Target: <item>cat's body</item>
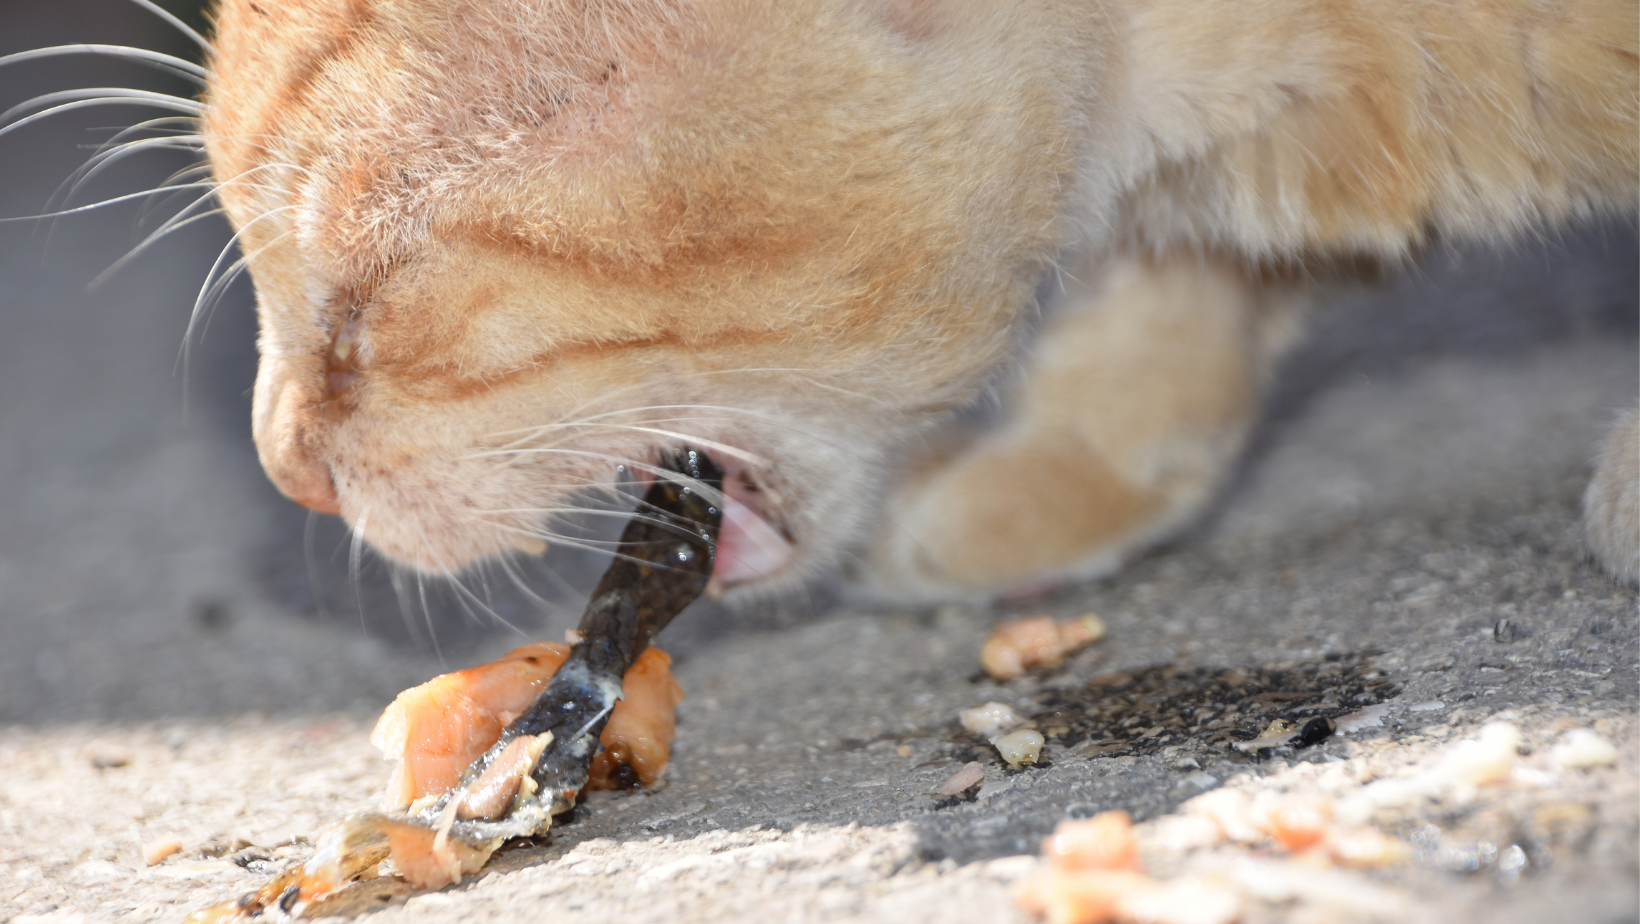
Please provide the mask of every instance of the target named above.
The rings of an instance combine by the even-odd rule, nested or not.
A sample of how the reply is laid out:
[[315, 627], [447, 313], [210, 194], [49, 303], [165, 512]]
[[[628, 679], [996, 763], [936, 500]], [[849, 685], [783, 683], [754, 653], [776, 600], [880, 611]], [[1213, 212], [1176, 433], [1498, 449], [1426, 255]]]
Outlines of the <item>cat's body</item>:
[[[1256, 416], [1263, 380], [1299, 329], [1308, 268], [1343, 258], [1403, 259], [1433, 237], [1496, 239], [1600, 210], [1633, 210], [1637, 191], [1636, 5], [1628, 0], [1484, 3], [1156, 0], [1062, 3], [819, 0], [658, 2], [438, 0], [227, 0], [221, 9], [206, 121], [211, 160], [256, 279], [263, 330], [254, 427], [265, 467], [291, 498], [344, 516], [389, 557], [447, 574], [485, 557], [539, 549], [550, 519], [583, 489], [681, 439], [711, 452], [730, 472], [719, 586], [772, 587], [803, 579], [862, 549], [872, 583], [884, 592], [922, 596], [989, 594], [1097, 572], [1188, 519], [1211, 495]], [[905, 459], [1013, 357], [1039, 278], [1057, 264], [1066, 283], [1008, 422], [959, 450]], [[1615, 571], [1640, 567], [1639, 455], [1631, 425], [1590, 495], [1595, 546]]]

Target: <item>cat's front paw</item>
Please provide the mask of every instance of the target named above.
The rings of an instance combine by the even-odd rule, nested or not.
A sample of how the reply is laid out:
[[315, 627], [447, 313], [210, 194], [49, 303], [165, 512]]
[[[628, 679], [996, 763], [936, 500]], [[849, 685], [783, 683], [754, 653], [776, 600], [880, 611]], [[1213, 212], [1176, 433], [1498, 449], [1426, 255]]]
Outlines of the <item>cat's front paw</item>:
[[874, 549], [868, 556], [867, 590], [875, 595], [901, 600], [986, 599], [1024, 594], [1112, 571], [1138, 542], [1149, 536], [1164, 505], [1158, 497], [1133, 487], [1077, 438], [1037, 433], [1031, 439], [992, 438], [911, 481], [891, 503]]
[[1630, 584], [1640, 583], [1640, 409], [1623, 416], [1611, 430], [1600, 453], [1595, 474], [1584, 495], [1584, 523], [1587, 542], [1596, 559], [1609, 574]]

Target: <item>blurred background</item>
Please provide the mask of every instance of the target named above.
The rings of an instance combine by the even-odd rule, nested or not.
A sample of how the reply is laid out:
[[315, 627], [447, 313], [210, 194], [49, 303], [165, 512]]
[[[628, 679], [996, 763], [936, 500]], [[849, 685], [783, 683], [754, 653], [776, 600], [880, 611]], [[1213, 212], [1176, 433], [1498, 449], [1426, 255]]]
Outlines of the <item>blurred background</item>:
[[[227, 289], [180, 359], [194, 299], [230, 236], [219, 216], [187, 225], [96, 285], [92, 282], [185, 203], [188, 197], [133, 201], [55, 220], [0, 222], [0, 724], [234, 713], [351, 710], [367, 716], [404, 686], [531, 638], [557, 638], [578, 616], [578, 594], [597, 563], [554, 552], [529, 578], [532, 594], [506, 584], [474, 584], [506, 627], [430, 582], [427, 600], [402, 598], [367, 552], [355, 574], [344, 529], [335, 518], [313, 517], [280, 497], [261, 473], [249, 436], [249, 396], [256, 360], [251, 288], [244, 278]], [[1318, 318], [1315, 338], [1287, 366], [1245, 472], [1289, 463], [1267, 460], [1319, 396], [1398, 376], [1449, 357], [1479, 358], [1492, 366], [1535, 370], [1506, 400], [1472, 382], [1444, 416], [1409, 405], [1404, 425], [1370, 438], [1343, 418], [1336, 439], [1366, 446], [1349, 464], [1405, 491], [1501, 490], [1534, 472], [1585, 468], [1603, 421], [1636, 398], [1636, 236], [1627, 221], [1607, 221], [1496, 253], [1446, 251], [1374, 289], [1341, 293]], [[0, 219], [39, 214], [68, 176], [118, 129], [157, 114], [134, 106], [109, 106], [64, 113], [0, 136]], [[198, 50], [175, 29], [128, 0], [0, 0], [0, 54], [72, 42], [135, 45], [199, 60]], [[1195, 535], [1233, 527], [1239, 537], [1277, 531], [1308, 515], [1292, 497], [1314, 496], [1343, 510], [1355, 490], [1319, 444], [1274, 491], [1247, 475]], [[145, 67], [105, 57], [76, 55], [0, 68], [0, 110], [45, 93], [81, 87], [135, 87], [188, 96], [196, 89]], [[73, 193], [70, 207], [148, 189], [195, 162], [186, 152], [154, 150], [127, 157]], [[783, 623], [814, 607], [811, 600], [749, 613], [695, 612], [668, 633], [684, 655], [737, 625]], [[165, 7], [203, 31], [201, 4], [161, 0]], [[1309, 478], [1311, 496], [1290, 489]]]

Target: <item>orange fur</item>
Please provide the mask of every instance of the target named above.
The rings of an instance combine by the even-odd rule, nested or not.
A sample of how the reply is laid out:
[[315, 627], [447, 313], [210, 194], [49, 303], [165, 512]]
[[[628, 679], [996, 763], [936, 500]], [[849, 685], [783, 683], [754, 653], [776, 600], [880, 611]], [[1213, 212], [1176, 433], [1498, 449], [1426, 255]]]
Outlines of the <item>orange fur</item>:
[[[1292, 324], [1247, 265], [1318, 255], [1405, 256], [1433, 234], [1494, 238], [1601, 209], [1633, 209], [1636, 192], [1636, 10], [1632, 0], [1445, 0], [1441, 2], [1132, 0], [1000, 3], [977, 0], [223, 0], [208, 98], [207, 141], [225, 205], [250, 258], [263, 326], [254, 431], [267, 471], [289, 496], [347, 517], [385, 554], [439, 573], [487, 556], [534, 549], [580, 486], [610, 483], [616, 460], [646, 460], [675, 435], [736, 448], [768, 516], [800, 551], [766, 586], [812, 575], [873, 534], [872, 512], [906, 445], [973, 397], [1010, 355], [1036, 280], [1058, 259], [1117, 274], [1070, 306], [1108, 317], [1064, 323], [1068, 345], [1028, 389], [1021, 423], [909, 487], [873, 561], [885, 590], [985, 593], [1034, 576], [1088, 574], [1188, 516], [1212, 490], [1256, 410], [1259, 383]], [[1184, 266], [1177, 286], [1144, 274]], [[1191, 361], [1163, 347], [1183, 336]], [[1034, 462], [1053, 478], [1019, 477]]]

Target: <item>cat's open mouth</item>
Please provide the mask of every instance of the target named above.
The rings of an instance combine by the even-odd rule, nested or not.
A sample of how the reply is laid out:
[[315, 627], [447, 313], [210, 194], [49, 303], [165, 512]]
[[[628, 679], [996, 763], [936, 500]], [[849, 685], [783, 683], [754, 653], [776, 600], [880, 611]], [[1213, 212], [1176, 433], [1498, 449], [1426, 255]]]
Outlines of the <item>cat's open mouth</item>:
[[726, 501], [716, 555], [716, 561], [707, 593], [717, 595], [736, 585], [773, 576], [790, 562], [795, 552], [793, 541], [778, 525], [773, 509], [777, 501], [756, 479], [746, 463], [724, 453], [711, 453], [712, 459], [724, 472], [722, 488]]

